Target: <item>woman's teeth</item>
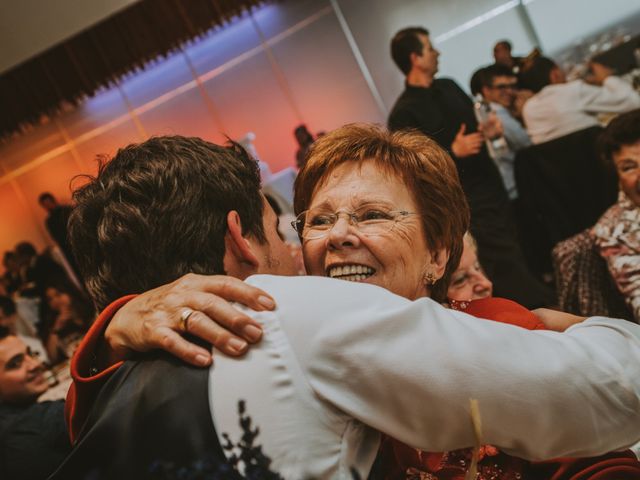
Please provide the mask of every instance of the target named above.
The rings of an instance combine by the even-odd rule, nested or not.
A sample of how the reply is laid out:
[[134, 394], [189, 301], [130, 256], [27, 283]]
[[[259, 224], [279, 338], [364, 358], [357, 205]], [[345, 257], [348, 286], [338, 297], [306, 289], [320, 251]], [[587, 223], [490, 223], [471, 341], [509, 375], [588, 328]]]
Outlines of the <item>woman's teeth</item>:
[[332, 278], [337, 278], [348, 281], [361, 281], [369, 277], [376, 272], [373, 268], [361, 265], [344, 265], [330, 268], [327, 275]]

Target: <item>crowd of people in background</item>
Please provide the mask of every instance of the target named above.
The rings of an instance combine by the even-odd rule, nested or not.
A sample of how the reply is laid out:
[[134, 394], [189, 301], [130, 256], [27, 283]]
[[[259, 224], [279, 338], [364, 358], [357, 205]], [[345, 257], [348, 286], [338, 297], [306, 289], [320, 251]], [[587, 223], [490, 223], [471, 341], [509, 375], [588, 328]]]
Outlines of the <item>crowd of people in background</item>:
[[[39, 253], [33, 244], [27, 241], [18, 243], [13, 250], [3, 252], [4, 273], [0, 279], [0, 326], [6, 328], [6, 334], [15, 336], [29, 348], [29, 352], [41, 362], [42, 368], [50, 369], [69, 361], [75, 349], [95, 318], [95, 312], [91, 302], [80, 282], [71, 248], [67, 239], [67, 223], [72, 207], [68, 205], [60, 205], [51, 193], [45, 192], [39, 196], [39, 203], [49, 213], [44, 224], [55, 243]], [[48, 381], [55, 382], [54, 374], [49, 374]]]
[[[485, 346], [487, 372], [472, 373], [450, 358], [449, 369], [470, 385], [475, 374], [508, 390], [493, 374], [488, 334], [513, 341], [543, 359], [520, 332], [492, 325], [505, 322], [528, 330], [564, 330], [586, 319], [544, 309], [558, 307], [552, 279], [533, 273], [524, 252], [518, 219], [523, 215], [515, 172], [517, 153], [603, 123], [611, 119], [599, 138], [599, 155], [619, 179], [619, 198], [588, 231], [593, 244], [630, 311], [629, 320], [640, 323], [640, 94], [609, 67], [592, 61], [588, 78], [568, 80], [559, 65], [536, 50], [525, 56], [513, 56], [511, 42], [500, 39], [493, 48], [495, 63], [477, 69], [470, 79], [471, 97], [452, 79], [438, 77], [439, 53], [424, 27], [401, 29], [391, 40], [391, 57], [406, 83], [389, 115], [387, 128], [356, 124], [314, 136], [304, 124], [295, 127], [297, 179], [294, 204], [284, 208], [270, 195], [263, 206], [255, 163], [241, 146], [220, 147], [195, 138], [160, 137], [120, 150], [112, 163], [101, 167], [97, 178], [76, 193], [77, 206], [63, 205], [48, 191], [39, 196], [53, 245], [40, 252], [26, 240], [3, 254], [0, 282], [0, 478], [48, 478], [84, 478], [97, 472], [107, 475], [140, 474], [157, 455], [192, 464], [210, 446], [217, 462], [224, 458], [214, 428], [234, 429], [236, 404], [222, 398], [246, 395], [243, 386], [255, 385], [251, 406], [262, 428], [285, 433], [286, 441], [263, 436], [285, 478], [308, 473], [344, 478], [349, 467], [366, 474], [371, 467], [382, 478], [462, 478], [475, 461], [479, 479], [554, 478], [569, 480], [568, 470], [582, 479], [640, 478], [640, 464], [630, 451], [618, 452], [640, 438], [622, 430], [623, 412], [600, 411], [595, 427], [605, 429], [610, 443], [594, 445], [580, 435], [589, 430], [567, 420], [566, 449], [534, 447], [521, 433], [529, 428], [540, 438], [551, 431], [524, 421], [513, 432], [489, 422], [487, 435], [501, 445], [482, 445], [480, 454], [470, 449], [470, 428], [432, 437], [412, 421], [418, 419], [436, 431], [443, 428], [438, 411], [450, 422], [469, 422], [454, 400], [472, 388], [445, 386], [450, 398], [432, 398], [433, 405], [424, 410], [421, 399], [398, 400], [363, 374], [365, 367], [382, 369], [391, 383], [416, 395], [429, 395], [418, 383], [410, 358], [426, 366], [423, 377], [445, 385], [438, 372], [431, 374], [429, 354], [401, 350], [404, 344], [419, 349], [415, 337], [434, 333], [413, 323], [410, 311], [425, 311], [436, 319], [459, 323], [477, 333], [478, 350]], [[307, 274], [375, 284], [397, 295], [314, 280], [267, 280], [254, 282], [257, 287], [278, 291], [284, 318], [270, 324], [267, 355], [255, 346], [254, 376], [226, 355], [218, 362], [231, 373], [217, 381], [237, 380], [212, 394], [211, 377], [168, 357], [143, 355], [158, 346], [193, 364], [208, 365], [210, 354], [184, 340], [184, 333], [200, 337], [229, 355], [244, 353], [262, 334], [228, 333], [207, 336], [202, 311], [227, 328], [218, 316], [235, 315], [226, 303], [210, 307], [204, 296], [215, 292], [228, 301], [239, 301], [228, 287], [212, 293], [187, 274], [226, 274], [242, 279], [257, 273], [292, 274]], [[66, 424], [63, 417], [64, 401], [37, 402], [56, 380], [50, 369], [68, 363], [90, 328], [89, 338], [76, 355]], [[303, 298], [313, 306], [309, 318], [331, 317], [334, 333], [309, 320], [298, 330], [286, 320], [292, 311], [304, 315]], [[621, 377], [603, 394], [588, 373], [575, 384], [616, 404], [617, 386], [629, 380]], [[550, 385], [548, 406], [562, 396], [566, 373], [547, 381], [543, 365], [531, 378]], [[360, 326], [375, 347], [397, 349], [376, 359], [361, 353], [374, 350], [339, 322]], [[459, 339], [459, 358], [480, 362], [461, 327], [447, 339]], [[128, 170], [145, 161], [151, 166], [136, 172], [148, 191], [122, 196], [131, 183]], [[281, 404], [305, 417], [304, 424], [278, 425]], [[497, 420], [500, 401], [478, 386], [489, 419]], [[370, 311], [349, 301], [322, 301], [343, 290], [375, 307]], [[348, 337], [361, 349], [360, 364], [339, 355]], [[506, 376], [517, 383], [519, 354], [511, 347]], [[284, 445], [308, 453], [317, 448], [318, 459], [287, 457]], [[544, 464], [528, 459], [561, 456], [566, 452], [577, 457]], [[384, 320], [387, 316], [416, 331], [395, 332]], [[153, 303], [156, 312], [129, 302], [128, 294], [141, 294], [136, 301]], [[468, 323], [464, 314], [492, 320], [487, 327]], [[290, 219], [300, 242], [284, 243]], [[607, 319], [602, 322], [630, 338], [623, 325]], [[567, 412], [549, 407], [548, 413], [559, 423]], [[621, 352], [638, 348], [607, 337]], [[143, 332], [143, 326], [165, 332], [160, 340]], [[605, 476], [611, 464], [629, 477]], [[264, 479], [275, 473], [260, 459]], [[295, 363], [296, 374], [286, 377], [288, 361]], [[195, 419], [176, 413], [185, 404]], [[282, 212], [294, 208], [296, 215], [285, 221]], [[105, 442], [129, 450], [101, 449]], [[146, 218], [126, 215], [143, 208]], [[149, 395], [166, 403], [149, 406]], [[593, 356], [604, 359], [606, 351], [594, 350]], [[175, 398], [167, 385], [182, 389]], [[95, 306], [106, 311], [96, 321]], [[562, 361], [577, 362], [570, 351]], [[136, 351], [144, 354], [123, 364]], [[140, 247], [137, 240], [158, 243]], [[341, 368], [349, 379], [335, 377]], [[555, 350], [539, 339], [541, 348]], [[167, 287], [172, 295], [155, 291]], [[637, 383], [630, 389], [640, 396]]]

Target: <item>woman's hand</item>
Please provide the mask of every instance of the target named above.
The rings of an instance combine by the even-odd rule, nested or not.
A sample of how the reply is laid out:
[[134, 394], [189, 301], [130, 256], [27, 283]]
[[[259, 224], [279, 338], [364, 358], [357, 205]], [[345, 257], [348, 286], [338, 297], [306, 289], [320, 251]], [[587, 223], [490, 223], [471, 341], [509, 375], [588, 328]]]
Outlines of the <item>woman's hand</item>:
[[[130, 301], [116, 313], [105, 332], [105, 338], [111, 350], [111, 360], [124, 358], [131, 350], [140, 352], [160, 348], [189, 363], [198, 366], [208, 366], [212, 360], [211, 352], [186, 340], [181, 334], [187, 333], [200, 337], [225, 353], [234, 356], [241, 355], [247, 350], [248, 344], [258, 342], [263, 334], [261, 326], [245, 314], [233, 307], [229, 302], [237, 302], [257, 311], [272, 310], [276, 304], [267, 293], [236, 278], [225, 276], [208, 276], [188, 274], [173, 282], [144, 293]], [[185, 322], [184, 318], [189, 311], [193, 311]]]
[[563, 332], [571, 326], [583, 321], [588, 317], [583, 317], [559, 311], [543, 308], [539, 308], [531, 311], [540, 319], [547, 329], [555, 331]]

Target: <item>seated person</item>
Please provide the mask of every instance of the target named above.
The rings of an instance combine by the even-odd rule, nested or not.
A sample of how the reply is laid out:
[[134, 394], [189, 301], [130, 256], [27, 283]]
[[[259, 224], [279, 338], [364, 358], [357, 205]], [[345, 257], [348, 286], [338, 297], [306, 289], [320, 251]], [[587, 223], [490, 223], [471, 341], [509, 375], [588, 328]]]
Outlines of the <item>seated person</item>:
[[3, 256], [3, 266], [5, 271], [2, 277], [2, 283], [4, 284], [5, 294], [10, 295], [19, 290], [22, 281], [20, 275], [20, 265], [19, 265], [16, 253], [12, 251], [6, 251]]
[[70, 444], [64, 418], [64, 401], [58, 401], [37, 403], [38, 397], [48, 390], [49, 384], [44, 375], [44, 368], [40, 360], [35, 357], [32, 350], [18, 337], [10, 333], [6, 327], [0, 327], [0, 479], [41, 480], [47, 477], [59, 465], [70, 450]]
[[47, 363], [48, 359], [47, 351], [41, 341], [36, 335], [35, 328], [29, 322], [22, 319], [17, 311], [16, 304], [10, 297], [0, 296], [0, 326], [7, 328], [12, 335], [15, 335], [22, 340], [39, 359]]
[[552, 140], [586, 128], [599, 125], [596, 113], [623, 113], [640, 107], [640, 96], [629, 83], [613, 75], [613, 70], [603, 65], [592, 62], [590, 66], [593, 73], [593, 84], [589, 84], [582, 80], [567, 81], [564, 73], [551, 59], [544, 57], [534, 58], [521, 69], [520, 79], [522, 87], [531, 90], [535, 93], [523, 106], [523, 118], [532, 143], [538, 144]]
[[41, 331], [50, 361], [54, 365], [63, 361], [72, 356], [73, 352], [95, 318], [95, 313], [92, 307], [80, 292], [79, 292], [68, 282], [60, 281], [46, 285], [44, 300], [47, 308], [43, 309], [44, 315]]
[[45, 284], [55, 281], [63, 280], [67, 279], [67, 275], [62, 266], [52, 259], [49, 249], [39, 255], [33, 244], [25, 241], [17, 244], [15, 248], [16, 256], [20, 269], [20, 273], [21, 283], [18, 291], [19, 295], [26, 297], [34, 298], [43, 297]]
[[493, 293], [493, 284], [487, 277], [482, 267], [479, 262], [477, 252], [477, 245], [471, 233], [467, 232], [464, 236], [463, 242], [463, 250], [458, 268], [454, 272], [451, 277], [451, 281], [447, 293], [447, 300], [452, 307], [457, 309], [455, 305], [462, 303], [483, 298], [491, 297]]
[[[240, 362], [221, 355], [209, 372], [191, 369], [159, 356], [114, 365], [100, 376], [107, 379], [96, 398], [72, 454], [57, 473], [58, 479], [91, 466], [145, 468], [145, 461], [168, 454], [183, 461], [204, 449], [224, 457], [216, 435], [239, 432], [233, 414], [240, 397], [260, 429], [264, 453], [272, 458], [274, 468], [287, 478], [347, 476], [350, 468], [366, 476], [378, 449], [380, 431], [420, 448], [475, 443], [467, 415], [469, 397], [479, 398], [487, 441], [530, 457], [529, 446], [542, 457], [569, 451], [591, 452], [619, 445], [626, 425], [634, 442], [639, 433], [628, 424], [632, 408], [621, 410], [611, 380], [601, 392], [600, 382], [587, 379], [594, 369], [583, 369], [583, 348], [598, 358], [596, 371], [605, 368], [615, 354], [627, 359], [625, 342], [635, 343], [634, 324], [593, 318], [565, 334], [539, 334], [492, 322], [481, 322], [460, 312], [445, 309], [426, 297], [445, 299], [447, 279], [459, 261], [469, 213], [452, 159], [432, 141], [418, 133], [390, 133], [368, 126], [346, 126], [319, 139], [296, 185], [297, 230], [302, 238], [306, 265], [313, 277], [254, 276], [248, 281], [273, 293], [279, 308], [272, 312], [244, 312], [265, 325], [265, 339]], [[220, 148], [199, 140], [161, 137], [123, 150], [75, 197], [78, 205], [70, 224], [74, 243], [87, 249], [75, 251], [98, 305], [103, 306], [124, 294], [153, 288], [180, 272], [181, 255], [205, 254], [215, 232], [205, 230], [219, 225], [226, 248], [207, 263], [193, 263], [189, 268], [215, 270], [216, 265], [241, 278], [255, 272], [291, 272], [290, 258], [277, 234], [275, 216], [258, 196], [258, 179], [246, 174], [242, 189], [235, 180], [248, 161], [237, 150]], [[212, 311], [209, 301], [191, 294], [189, 284], [197, 286], [197, 278], [190, 276], [167, 287], [159, 287], [126, 305], [134, 319], [130, 329], [144, 330], [149, 316], [162, 316], [163, 303], [185, 299], [178, 312], [180, 332], [202, 332], [202, 310]], [[77, 356], [71, 366], [78, 393], [91, 383], [89, 363]], [[258, 201], [263, 205], [266, 243], [249, 234]], [[589, 398], [599, 398], [614, 395], [616, 408], [604, 415], [589, 412]], [[100, 229], [103, 243], [111, 230], [118, 245], [128, 244], [109, 257], [97, 244], [95, 230]], [[565, 382], [592, 392], [579, 410], [564, 407], [576, 394]], [[516, 406], [544, 408], [546, 422], [530, 421]], [[90, 348], [104, 327], [109, 309], [93, 328], [83, 345]], [[135, 242], [142, 229], [162, 229], [163, 235], [144, 233], [145, 238], [163, 238], [163, 242]], [[144, 182], [146, 197], [121, 195], [132, 181], [137, 192]], [[145, 223], [135, 214], [124, 224], [121, 211], [145, 211]], [[608, 348], [581, 336], [587, 330], [587, 337], [606, 335]], [[552, 350], [554, 359], [552, 379], [544, 374]], [[137, 311], [152, 295], [154, 308]], [[624, 399], [634, 377], [624, 378]], [[621, 414], [627, 415], [611, 429], [607, 425]], [[157, 203], [181, 197], [181, 205]], [[557, 377], [559, 371], [571, 372], [571, 379]], [[121, 201], [141, 203], [134, 208], [125, 207]], [[114, 224], [106, 212], [119, 212]], [[533, 363], [537, 366], [533, 377], [526, 375]], [[208, 218], [223, 215], [227, 224]], [[559, 368], [558, 362], [574, 365], [569, 369]], [[199, 238], [183, 233], [201, 231]], [[167, 172], [179, 177], [167, 182]], [[567, 348], [576, 341], [582, 348]]]
[[632, 313], [636, 322], [640, 322], [640, 109], [620, 116], [612, 120], [602, 135], [600, 140], [604, 159], [614, 168], [618, 176], [620, 189], [618, 201], [603, 214], [591, 231], [600, 254], [606, 261], [610, 272]]

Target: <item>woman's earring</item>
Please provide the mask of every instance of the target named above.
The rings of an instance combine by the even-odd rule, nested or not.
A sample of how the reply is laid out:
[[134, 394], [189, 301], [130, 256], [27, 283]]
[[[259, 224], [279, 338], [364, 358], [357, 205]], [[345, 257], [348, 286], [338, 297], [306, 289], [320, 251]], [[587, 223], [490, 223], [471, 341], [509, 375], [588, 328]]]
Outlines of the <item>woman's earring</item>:
[[434, 285], [436, 281], [435, 275], [431, 272], [427, 272], [424, 276], [424, 280], [427, 285]]

